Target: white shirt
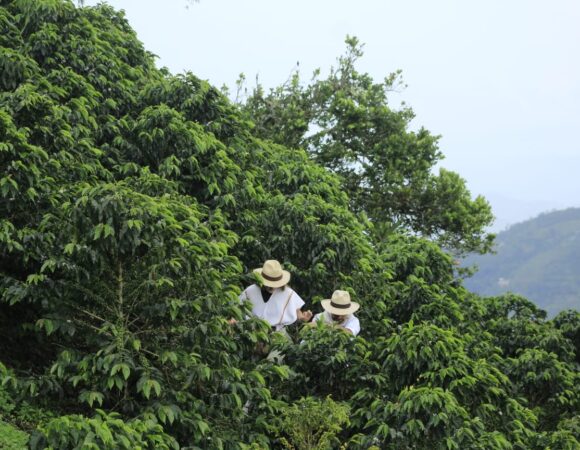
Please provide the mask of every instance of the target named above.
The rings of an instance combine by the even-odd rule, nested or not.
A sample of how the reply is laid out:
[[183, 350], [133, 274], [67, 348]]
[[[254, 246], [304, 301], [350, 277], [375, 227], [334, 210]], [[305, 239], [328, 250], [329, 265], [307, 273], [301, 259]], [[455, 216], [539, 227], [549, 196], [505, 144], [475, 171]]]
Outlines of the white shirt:
[[358, 335], [360, 331], [360, 323], [358, 318], [352, 314], [347, 315], [346, 319], [341, 323], [333, 321], [330, 313], [326, 311], [315, 315], [313, 320], [314, 322], [322, 320], [326, 323], [333, 324], [340, 327], [345, 328], [351, 331], [354, 336]]
[[301, 297], [291, 288], [287, 286], [283, 289], [279, 288], [275, 289], [267, 302], [264, 302], [260, 287], [254, 283], [241, 293], [239, 297], [242, 301], [248, 299], [252, 304], [252, 313], [256, 316], [268, 322], [271, 326], [275, 326], [277, 331], [285, 326], [294, 323], [297, 319], [297, 309], [301, 308], [305, 303]]

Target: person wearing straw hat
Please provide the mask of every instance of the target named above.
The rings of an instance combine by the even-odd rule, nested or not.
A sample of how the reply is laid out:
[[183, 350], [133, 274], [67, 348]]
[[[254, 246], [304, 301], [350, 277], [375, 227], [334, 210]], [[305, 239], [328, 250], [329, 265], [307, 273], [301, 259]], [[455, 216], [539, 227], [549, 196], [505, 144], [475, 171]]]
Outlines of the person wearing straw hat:
[[357, 303], [351, 301], [349, 292], [341, 290], [335, 290], [331, 299], [322, 300], [321, 302], [324, 312], [317, 314], [314, 318], [313, 322], [322, 320], [326, 323], [332, 324], [349, 333], [356, 337], [360, 331], [360, 323], [358, 318], [354, 314], [361, 306]]
[[254, 270], [261, 277], [263, 285], [254, 284], [245, 289], [240, 295], [240, 300], [249, 300], [252, 304], [252, 313], [256, 316], [268, 322], [274, 331], [283, 331], [284, 327], [292, 324], [299, 320], [305, 322], [310, 321], [313, 315], [310, 310], [306, 311], [301, 310], [305, 303], [301, 297], [291, 288], [288, 286], [291, 276], [289, 272], [283, 269], [280, 263], [276, 260], [266, 260], [262, 267]]

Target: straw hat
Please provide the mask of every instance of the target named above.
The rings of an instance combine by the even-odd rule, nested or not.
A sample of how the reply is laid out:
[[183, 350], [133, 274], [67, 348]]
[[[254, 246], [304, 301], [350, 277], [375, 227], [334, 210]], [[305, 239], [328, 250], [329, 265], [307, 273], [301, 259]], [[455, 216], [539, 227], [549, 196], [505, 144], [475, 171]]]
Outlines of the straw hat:
[[281, 287], [285, 285], [289, 282], [291, 276], [289, 272], [285, 270], [283, 270], [281, 264], [276, 260], [268, 260], [264, 262], [264, 263], [262, 268], [255, 269], [254, 272], [260, 274], [263, 279], [263, 284], [269, 287], [276, 288]]
[[333, 294], [331, 299], [322, 300], [321, 303], [324, 310], [332, 314], [339, 315], [346, 315], [351, 314], [355, 312], [360, 308], [360, 304], [351, 301], [349, 292], [341, 290], [335, 290]]

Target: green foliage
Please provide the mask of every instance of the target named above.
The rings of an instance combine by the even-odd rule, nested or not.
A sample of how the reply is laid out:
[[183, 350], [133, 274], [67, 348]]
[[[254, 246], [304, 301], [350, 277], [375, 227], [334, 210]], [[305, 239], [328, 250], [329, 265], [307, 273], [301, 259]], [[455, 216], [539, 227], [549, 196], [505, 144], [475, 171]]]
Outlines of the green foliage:
[[297, 71], [287, 83], [266, 93], [259, 84], [241, 106], [247, 117], [255, 123], [254, 133], [259, 136], [290, 147], [307, 149], [316, 162], [340, 175], [342, 186], [349, 195], [351, 208], [355, 211], [364, 211], [375, 224], [374, 231], [380, 239], [389, 234], [393, 228], [408, 229], [434, 239], [442, 245], [459, 253], [474, 251], [485, 253], [489, 250], [494, 237], [483, 230], [493, 219], [489, 205], [481, 196], [472, 200], [463, 180], [455, 173], [442, 169], [437, 176], [430, 171], [442, 157], [437, 144], [438, 139], [423, 128], [415, 132], [408, 129], [414, 114], [406, 105], [398, 111], [389, 106], [388, 95], [402, 84], [399, 72], [393, 73], [377, 84], [370, 75], [358, 72], [354, 66], [363, 55], [362, 46], [356, 38], [346, 37], [347, 50], [345, 55], [339, 58], [337, 67], [332, 67], [326, 79], [319, 79], [320, 70], [316, 71], [310, 83], [304, 86]]
[[537, 217], [512, 226], [498, 234], [495, 254], [467, 257], [463, 265], [476, 265], [478, 269], [474, 276], [466, 280], [466, 285], [469, 289], [482, 295], [498, 295], [508, 292], [517, 293], [526, 297], [553, 316], [564, 310], [580, 308], [580, 283], [576, 268], [580, 263], [580, 240], [579, 236], [580, 222], [580, 208], [570, 208], [542, 214]]
[[540, 419], [546, 422], [544, 427], [552, 430], [560, 417], [565, 417], [566, 413], [575, 414], [580, 406], [580, 393], [577, 385], [580, 380], [578, 371], [574, 372], [564, 363], [558, 360], [557, 355], [542, 350], [528, 349], [520, 354], [518, 358], [512, 361], [508, 370], [509, 375], [514, 379], [520, 395], [525, 396], [532, 407], [542, 406], [540, 413]]
[[[14, 413], [21, 415], [20, 407], [17, 409], [16, 401], [11, 394], [8, 382], [0, 384], [0, 448], [10, 450], [18, 450], [27, 448], [29, 436], [26, 432], [19, 429], [20, 427], [15, 426], [14, 422], [21, 422]], [[0, 373], [1, 379], [5, 380], [11, 372], [0, 362]]]
[[[436, 139], [424, 130], [408, 132], [411, 110], [392, 111], [386, 104], [386, 93], [397, 77], [378, 84], [353, 69], [360, 50], [355, 41], [330, 77], [303, 88], [296, 77], [290, 89], [272, 92], [265, 110], [254, 96], [243, 113], [208, 83], [191, 74], [173, 75], [155, 68], [153, 57], [143, 49], [122, 14], [105, 5], [81, 9], [64, 0], [22, 0], [0, 3], [0, 355], [0, 413], [7, 424], [34, 434], [33, 448], [158, 448], [267, 449], [286, 444], [295, 448], [474, 448], [574, 448], [579, 403], [577, 311], [564, 314], [552, 321], [529, 301], [514, 294], [483, 299], [466, 291], [457, 277], [453, 259], [424, 234], [458, 250], [486, 248], [488, 236], [478, 235], [489, 209], [483, 200], [471, 200], [460, 177], [448, 172], [432, 176], [429, 169], [440, 157]], [[237, 294], [252, 277], [244, 275], [269, 258], [278, 258], [292, 273], [292, 284], [313, 310], [337, 288], [347, 289], [360, 305], [361, 334], [356, 338], [324, 324], [290, 330], [296, 341], [271, 339], [267, 323], [248, 317], [248, 305], [240, 305]], [[274, 364], [256, 350], [268, 346], [284, 353], [284, 365]], [[345, 138], [364, 159], [364, 167], [350, 168]], [[413, 236], [398, 234], [399, 227], [414, 230]], [[259, 138], [255, 135], [286, 143], [292, 148]], [[316, 123], [321, 134], [306, 131]]]
[[349, 421], [349, 409], [348, 405], [334, 402], [329, 396], [322, 401], [308, 397], [301, 399], [284, 409], [278, 427], [281, 433], [289, 437], [289, 441], [282, 437], [282, 444], [289, 449], [312, 450], [324, 450], [335, 448], [340, 444], [336, 436]]
[[546, 351], [555, 353], [562, 359], [570, 362], [574, 360], [575, 349], [572, 343], [560, 330], [547, 324], [545, 320], [546, 315], [545, 311], [538, 309], [532, 302], [518, 295], [509, 294], [497, 297], [489, 297], [482, 300], [479, 305], [485, 307], [485, 312], [478, 312], [476, 316], [479, 320], [491, 334], [490, 338], [495, 345], [500, 348], [506, 357], [512, 357], [529, 348], [540, 348]]
[[359, 390], [367, 384], [364, 380], [373, 370], [377, 372], [377, 363], [371, 359], [370, 346], [363, 338], [354, 339], [348, 334], [329, 326], [320, 320], [314, 327], [303, 327], [300, 333], [298, 345], [286, 342], [280, 343], [280, 350], [285, 354], [285, 362], [292, 367], [293, 373], [289, 380], [280, 387], [281, 392], [294, 399], [305, 396], [332, 396], [339, 401], [347, 401]]
[[[9, 394], [3, 386], [0, 389], [0, 418], [10, 413], [14, 408], [14, 404], [13, 400]], [[5, 376], [3, 373], [3, 379]]]
[[1, 362], [0, 365], [0, 375], [2, 382], [0, 386], [0, 419], [10, 423], [13, 426], [21, 430], [27, 431], [31, 431], [39, 424], [45, 423], [54, 417], [54, 413], [50, 411], [32, 405], [28, 402], [17, 398], [15, 388], [18, 384], [14, 373], [6, 368]]
[[438, 324], [447, 326], [458, 323], [464, 317], [458, 307], [461, 303], [460, 297], [462, 293], [454, 281], [453, 261], [450, 255], [446, 254], [436, 245], [421, 239], [393, 236], [384, 242], [383, 258], [388, 262], [393, 272], [389, 288], [394, 298], [391, 303], [388, 313], [389, 317], [400, 323], [405, 323], [412, 319], [419, 320], [428, 320]]
[[53, 420], [31, 437], [30, 449], [75, 449], [79, 448], [100, 450], [105, 449], [124, 449], [128, 450], [137, 448], [166, 450], [179, 448], [177, 442], [170, 436], [164, 433], [162, 427], [152, 419], [144, 420], [135, 419], [129, 422], [124, 422], [119, 415], [114, 413], [108, 414], [100, 410], [96, 410], [96, 417], [88, 418], [79, 415], [65, 416]]
[[577, 415], [570, 419], [564, 419], [559, 423], [556, 431], [552, 433], [545, 433], [540, 436], [538, 440], [538, 447], [556, 450], [572, 450], [580, 447], [580, 416]]
[[580, 364], [580, 312], [572, 310], [564, 311], [557, 315], [553, 320], [554, 326], [562, 332], [562, 333], [573, 345], [576, 357], [576, 362]]
[[[433, 389], [425, 388], [411, 388], [403, 390], [394, 403], [387, 403], [384, 407], [386, 418], [385, 422], [390, 425], [380, 432], [388, 431], [394, 444], [400, 447], [407, 447], [411, 445], [417, 445], [424, 448], [433, 445], [443, 449], [443, 445], [448, 446], [447, 442], [452, 442], [456, 448], [465, 448], [474, 440], [473, 425], [469, 423], [469, 415], [450, 392], [437, 388]], [[433, 410], [437, 410], [439, 412], [433, 415]]]
[[0, 420], [0, 448], [7, 450], [22, 450], [28, 448], [27, 444], [29, 439], [28, 434], [15, 428], [9, 424], [6, 423]]

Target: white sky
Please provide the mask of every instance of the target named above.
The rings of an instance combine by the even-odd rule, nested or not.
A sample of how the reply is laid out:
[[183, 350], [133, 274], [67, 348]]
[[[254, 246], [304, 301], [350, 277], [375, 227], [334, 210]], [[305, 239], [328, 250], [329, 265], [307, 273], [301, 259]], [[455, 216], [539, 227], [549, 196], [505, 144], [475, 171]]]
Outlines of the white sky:
[[[245, 73], [252, 86], [257, 73], [264, 87], [272, 87], [286, 80], [298, 60], [304, 79], [309, 79], [314, 68], [328, 69], [345, 50], [344, 38], [347, 34], [357, 36], [365, 45], [365, 54], [358, 67], [378, 80], [401, 68], [408, 89], [391, 97], [391, 105], [398, 106], [403, 100], [416, 112], [414, 127], [424, 126], [434, 134], [442, 135], [440, 146], [445, 158], [441, 166], [457, 172], [465, 179], [473, 195], [482, 194], [490, 201], [497, 217], [495, 231], [544, 211], [580, 205], [580, 11], [579, 0], [405, 0], [293, 0], [200, 0], [197, 4], [186, 0], [108, 0], [113, 7], [125, 10], [130, 23], [147, 49], [159, 56], [158, 64], [176, 73], [188, 70], [218, 87], [225, 84], [232, 88], [239, 74]], [[86, 0], [85, 4], [94, 5], [98, 1]]]

